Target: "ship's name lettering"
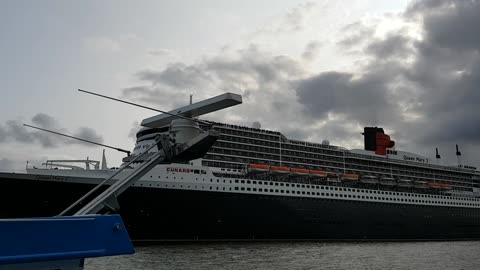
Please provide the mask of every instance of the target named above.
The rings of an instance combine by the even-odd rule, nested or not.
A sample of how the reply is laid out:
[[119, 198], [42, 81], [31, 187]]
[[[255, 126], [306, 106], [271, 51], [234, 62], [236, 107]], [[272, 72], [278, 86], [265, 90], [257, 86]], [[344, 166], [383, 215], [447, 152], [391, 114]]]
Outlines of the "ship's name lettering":
[[428, 159], [417, 157], [413, 157], [405, 155], [403, 157], [405, 161], [412, 161], [424, 163], [428, 163]]
[[182, 173], [191, 173], [193, 169], [183, 168], [167, 167], [167, 172]]

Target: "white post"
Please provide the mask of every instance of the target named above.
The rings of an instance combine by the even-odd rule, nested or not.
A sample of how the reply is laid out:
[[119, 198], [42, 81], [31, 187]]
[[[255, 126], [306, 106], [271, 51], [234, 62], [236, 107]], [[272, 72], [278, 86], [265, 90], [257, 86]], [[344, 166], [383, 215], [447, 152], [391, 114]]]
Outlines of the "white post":
[[281, 134], [279, 134], [279, 156], [280, 166], [282, 166], [282, 147]]

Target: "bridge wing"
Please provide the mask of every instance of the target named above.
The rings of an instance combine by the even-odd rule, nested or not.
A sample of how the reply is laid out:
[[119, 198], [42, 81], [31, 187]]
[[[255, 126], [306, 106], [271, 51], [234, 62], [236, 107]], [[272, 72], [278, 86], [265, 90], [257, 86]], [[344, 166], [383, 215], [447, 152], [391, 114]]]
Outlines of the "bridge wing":
[[[237, 105], [242, 103], [242, 99], [241, 95], [236, 94], [232, 93], [227, 93], [186, 106], [171, 111], [168, 113], [180, 115], [188, 117], [196, 117], [216, 111], [233, 106]], [[160, 114], [155, 116], [144, 119], [141, 124], [142, 126], [152, 128], [165, 126], [170, 124], [172, 120], [173, 120], [179, 117], [166, 114]]]

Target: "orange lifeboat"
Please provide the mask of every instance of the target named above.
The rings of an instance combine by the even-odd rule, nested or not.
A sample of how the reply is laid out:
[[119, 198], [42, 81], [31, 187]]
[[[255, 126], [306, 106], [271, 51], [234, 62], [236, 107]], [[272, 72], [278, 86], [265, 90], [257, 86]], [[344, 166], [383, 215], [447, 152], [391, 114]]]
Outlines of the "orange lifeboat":
[[359, 175], [355, 174], [341, 174], [340, 177], [342, 180], [351, 181], [355, 181], [359, 179]]
[[248, 170], [254, 172], [264, 172], [269, 171], [270, 167], [269, 165], [253, 164], [248, 164]]
[[309, 174], [313, 176], [320, 177], [326, 177], [328, 173], [324, 171], [316, 170], [309, 170]]
[[429, 186], [433, 188], [451, 189], [451, 186], [449, 184], [439, 183], [427, 183], [428, 185]]
[[330, 178], [338, 178], [339, 176], [339, 174], [330, 172], [327, 172], [327, 176]]
[[285, 174], [283, 173], [288, 173], [290, 172], [290, 168], [286, 167], [274, 166], [270, 166], [270, 171], [273, 173], [280, 173]]
[[294, 168], [290, 168], [290, 172], [293, 174], [300, 175], [307, 175], [309, 174], [309, 170], [305, 169]]

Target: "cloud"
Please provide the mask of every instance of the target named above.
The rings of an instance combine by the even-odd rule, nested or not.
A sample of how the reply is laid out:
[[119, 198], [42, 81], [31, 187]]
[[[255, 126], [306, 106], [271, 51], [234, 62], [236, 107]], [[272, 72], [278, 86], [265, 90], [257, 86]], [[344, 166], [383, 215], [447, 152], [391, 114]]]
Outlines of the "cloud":
[[42, 113], [38, 113], [32, 118], [32, 122], [37, 125], [38, 125], [43, 128], [48, 129], [53, 129], [58, 128], [59, 124], [56, 119], [46, 114]]
[[188, 66], [182, 63], [175, 63], [169, 65], [166, 69], [161, 72], [149, 71], [150, 70], [139, 72], [138, 75], [139, 79], [145, 81], [149, 81], [155, 84], [163, 84], [170, 87], [177, 88], [188, 88], [207, 85], [211, 79], [206, 72], [205, 73], [201, 67], [192, 66]]
[[390, 58], [395, 57], [403, 58], [411, 55], [412, 51], [411, 46], [412, 40], [407, 37], [397, 34], [391, 35], [381, 40], [375, 40], [368, 44], [369, 45], [365, 48], [365, 52], [369, 55], [376, 56], [377, 60]]
[[4, 158], [2, 159], [0, 159], [0, 171], [2, 171], [14, 169], [14, 162], [11, 160]]
[[8, 136], [8, 134], [5, 127], [3, 127], [0, 123], [0, 143], [5, 142], [7, 140]]
[[26, 127], [15, 121], [11, 120], [10, 120], [6, 122], [6, 126], [4, 131], [2, 132], [6, 135], [6, 139], [13, 139], [16, 141], [23, 143], [30, 143], [34, 141], [32, 134], [28, 131]]
[[137, 132], [143, 127], [141, 127], [139, 122], [137, 121], [136, 121], [132, 123], [132, 126], [128, 134], [128, 138], [130, 138], [136, 141], [136, 136]]
[[[54, 148], [62, 145], [80, 143], [79, 141], [73, 141], [73, 139], [67, 139], [58, 135], [54, 135], [43, 131], [39, 131], [26, 127], [18, 121], [12, 120], [7, 120], [4, 126], [0, 124], [0, 143], [16, 142], [26, 144], [34, 144], [39, 143], [42, 147], [49, 148]], [[31, 121], [38, 127], [70, 135], [69, 131], [61, 126], [61, 125], [55, 118], [43, 113], [39, 113], [32, 117]], [[87, 127], [81, 127], [72, 135], [80, 138], [100, 143], [103, 143], [103, 137], [94, 130]], [[81, 143], [85, 145], [92, 146], [92, 144]]]
[[122, 48], [119, 42], [111, 38], [107, 37], [98, 36], [96, 37], [88, 37], [84, 39], [84, 43], [87, 48], [94, 51], [101, 52], [118, 52], [122, 50]]
[[304, 72], [298, 62], [286, 56], [269, 54], [254, 45], [237, 51], [232, 55], [217, 55], [193, 64], [179, 63], [170, 64], [164, 70], [149, 70], [138, 72], [137, 77], [146, 84], [123, 89], [123, 96], [141, 101], [161, 105], [162, 108], [172, 108], [188, 104], [189, 94], [194, 94], [194, 100], [204, 99], [223, 92], [237, 92], [254, 93], [258, 91], [269, 91], [281, 84], [285, 86], [291, 78], [299, 77]]
[[311, 61], [317, 58], [321, 48], [321, 43], [317, 41], [312, 41], [307, 44], [303, 53], [302, 52], [302, 56], [303, 60], [307, 61]]
[[344, 35], [342, 39], [338, 43], [338, 45], [348, 48], [363, 44], [364, 42], [368, 42], [369, 40], [373, 39], [375, 32], [375, 28], [371, 26], [368, 26], [361, 22], [357, 22], [351, 23], [343, 27], [342, 31]]
[[[436, 146], [447, 148], [455, 144], [468, 145], [470, 149], [480, 149], [480, 136], [478, 106], [480, 99], [478, 88], [480, 81], [480, 38], [477, 34], [477, 27], [480, 23], [480, 1], [413, 1], [401, 16], [404, 23], [404, 31], [389, 31], [384, 38], [371, 36], [364, 38], [363, 32], [372, 33], [376, 31], [376, 27], [368, 27], [359, 23], [351, 26], [349, 30], [354, 29], [353, 33], [341, 42], [347, 50], [352, 47], [361, 47], [366, 59], [354, 75], [360, 82], [373, 76], [379, 79], [374, 86], [368, 86], [369, 90], [365, 89], [362, 83], [353, 83], [352, 77], [346, 76], [339, 78], [334, 85], [325, 74], [318, 75], [317, 84], [308, 88], [323, 87], [330, 84], [336, 87], [335, 92], [339, 100], [347, 97], [341, 93], [350, 93], [350, 97], [362, 103], [364, 98], [371, 98], [371, 105], [377, 109], [380, 116], [379, 124], [387, 126], [407, 148], [421, 150], [432, 149]], [[330, 99], [333, 105], [329, 106], [321, 102], [315, 102], [307, 96], [304, 101], [319, 114], [326, 110], [335, 111], [330, 108], [343, 103], [335, 99]], [[341, 113], [361, 123], [366, 114], [351, 104]], [[408, 28], [413, 24], [420, 28], [420, 37], [413, 36]], [[480, 162], [480, 157], [472, 156], [476, 162]], [[392, 66], [396, 75], [387, 69]], [[323, 106], [322, 110], [316, 107]]]
[[[284, 34], [289, 35], [301, 32], [308, 28], [312, 18], [314, 17], [314, 13], [319, 10], [318, 3], [313, 1], [311, 2], [307, 2], [295, 5], [283, 14], [270, 18], [270, 21], [255, 32], [250, 37], [267, 36], [276, 36], [280, 34]], [[325, 5], [321, 7], [322, 12], [328, 7]]]
[[[103, 143], [103, 137], [97, 133], [94, 129], [87, 127], [80, 127], [73, 135], [73, 136], [86, 140], [99, 143]], [[92, 144], [76, 140], [70, 140], [69, 142], [73, 144], [80, 144], [88, 146], [92, 146]]]
[[289, 11], [284, 18], [284, 22], [281, 27], [277, 30], [281, 31], [287, 31], [292, 32], [299, 31], [303, 30], [305, 22], [305, 18], [310, 10], [315, 6], [315, 2], [308, 2], [299, 5], [295, 7], [290, 10]]
[[[143, 82], [137, 86], [124, 89], [122, 94], [131, 98], [159, 105], [163, 108], [173, 108], [187, 104], [189, 94], [193, 93], [195, 99], [202, 99], [228, 91], [243, 94], [244, 104], [205, 118], [239, 124], [249, 125], [254, 121], [260, 122], [263, 127], [279, 130], [294, 138], [318, 141], [326, 137], [333, 138], [332, 142], [358, 147], [362, 138], [359, 133], [364, 125], [378, 125], [384, 127], [398, 143], [397, 148], [422, 153], [430, 152], [436, 145], [446, 149], [456, 143], [470, 146], [466, 152], [480, 149], [480, 115], [477, 108], [480, 103], [480, 37], [477, 33], [477, 27], [480, 23], [480, 1], [427, 0], [414, 2], [395, 19], [400, 25], [387, 31], [378, 28], [392, 18], [385, 16], [376, 24], [356, 23], [344, 26], [338, 49], [348, 52], [356, 51], [363, 56], [352, 70], [333, 70], [324, 72], [310, 73], [307, 68], [309, 58], [316, 57], [320, 44], [313, 43], [306, 44], [303, 56], [298, 59], [283, 55], [277, 55], [254, 44], [236, 51], [222, 51], [217, 55], [206, 57], [195, 63], [175, 62], [160, 70], [142, 70], [136, 76]], [[307, 8], [298, 8], [287, 15], [290, 27], [282, 27], [289, 31], [301, 28], [303, 15]]]
[[158, 48], [160, 49], [153, 49], [148, 51], [148, 54], [154, 56], [169, 56], [173, 54], [174, 52], [168, 49]]
[[389, 102], [388, 93], [385, 91], [387, 82], [376, 76], [371, 75], [356, 79], [349, 73], [329, 72], [305, 79], [297, 82], [296, 92], [299, 102], [304, 105], [305, 112], [313, 117], [321, 119], [328, 119], [329, 114], [333, 114], [342, 115], [365, 124], [382, 116], [379, 112], [384, 112], [389, 107], [394, 109], [395, 104]]

